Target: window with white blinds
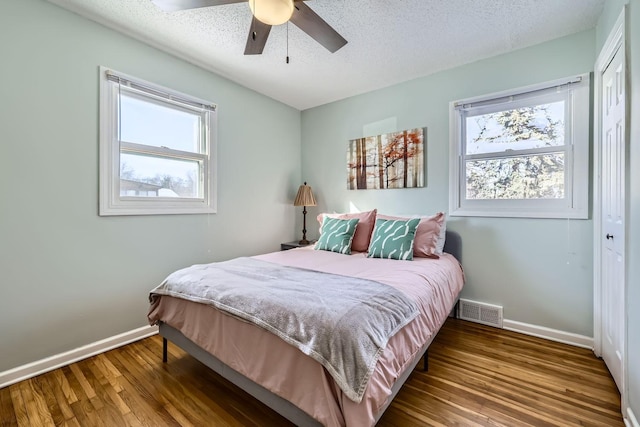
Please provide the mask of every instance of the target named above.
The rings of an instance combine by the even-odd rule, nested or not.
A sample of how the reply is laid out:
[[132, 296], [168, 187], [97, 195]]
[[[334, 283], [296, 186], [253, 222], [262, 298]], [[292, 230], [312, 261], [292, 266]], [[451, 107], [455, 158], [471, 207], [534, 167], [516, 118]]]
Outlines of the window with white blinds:
[[450, 106], [451, 138], [450, 214], [462, 216], [588, 218], [589, 118], [590, 94], [589, 75], [586, 74], [539, 85], [453, 102]]
[[216, 173], [215, 142], [216, 108], [214, 104], [101, 67], [100, 72], [100, 215], [138, 215], [212, 213], [216, 211]]

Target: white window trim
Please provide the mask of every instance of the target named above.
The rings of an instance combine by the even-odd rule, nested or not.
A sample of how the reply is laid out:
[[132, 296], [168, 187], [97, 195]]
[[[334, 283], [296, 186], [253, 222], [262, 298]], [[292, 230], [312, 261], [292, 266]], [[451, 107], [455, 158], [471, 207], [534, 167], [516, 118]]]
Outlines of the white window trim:
[[[555, 218], [587, 219], [589, 215], [589, 182], [590, 82], [589, 73], [577, 76], [461, 100], [450, 102], [450, 168], [449, 213], [452, 216]], [[565, 176], [572, 181], [565, 184], [566, 196], [563, 200], [464, 200], [463, 185], [466, 177], [462, 152], [463, 143], [462, 116], [456, 107], [466, 104], [477, 104], [543, 90], [554, 87], [565, 85], [570, 82], [577, 82], [576, 89], [572, 89], [569, 100], [571, 117], [571, 127], [566, 128], [566, 153], [572, 157], [567, 164], [568, 171]]]
[[[210, 102], [186, 95], [104, 67], [100, 67], [100, 85], [99, 188], [99, 216], [136, 215], [199, 214], [217, 213], [217, 114], [215, 105]], [[128, 149], [149, 153], [152, 151], [190, 159], [196, 159], [203, 164], [204, 182], [203, 199], [171, 198], [120, 197], [120, 146], [117, 129], [117, 104], [118, 98], [117, 87], [107, 79], [107, 72], [135, 83], [147, 89], [191, 103], [213, 107], [206, 115], [205, 138], [208, 138], [206, 154], [185, 153], [167, 148], [158, 148], [123, 142]]]

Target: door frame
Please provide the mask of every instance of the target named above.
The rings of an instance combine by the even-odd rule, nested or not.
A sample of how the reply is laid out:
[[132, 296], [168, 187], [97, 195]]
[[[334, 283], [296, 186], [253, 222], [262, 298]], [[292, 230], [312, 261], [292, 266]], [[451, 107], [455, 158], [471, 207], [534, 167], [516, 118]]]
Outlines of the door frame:
[[[602, 275], [601, 267], [602, 257], [602, 229], [601, 224], [602, 216], [601, 209], [602, 177], [601, 151], [603, 142], [601, 134], [602, 112], [602, 87], [602, 76], [618, 49], [623, 53], [623, 65], [625, 69], [625, 167], [628, 163], [629, 105], [628, 64], [625, 39], [626, 35], [626, 4], [620, 13], [599, 54], [594, 67], [594, 122], [593, 126], [594, 150], [593, 200], [594, 244], [593, 282], [594, 296], [594, 353], [600, 358], [602, 354]], [[625, 262], [623, 276], [625, 280], [624, 287], [623, 309], [624, 335], [622, 376], [621, 403], [623, 417], [628, 406], [627, 394], [627, 323], [626, 319], [627, 269], [627, 261], [625, 257]], [[628, 202], [625, 196], [625, 220], [624, 229], [626, 235], [628, 211]], [[628, 167], [625, 169], [625, 182], [628, 181]], [[628, 241], [625, 241], [625, 254], [627, 253]], [[626, 192], [629, 185], [625, 185]]]

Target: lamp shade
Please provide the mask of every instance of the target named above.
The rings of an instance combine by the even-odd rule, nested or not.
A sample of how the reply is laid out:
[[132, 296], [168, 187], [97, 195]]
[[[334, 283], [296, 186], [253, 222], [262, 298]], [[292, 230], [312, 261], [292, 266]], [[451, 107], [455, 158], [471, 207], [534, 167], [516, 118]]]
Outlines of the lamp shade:
[[317, 204], [316, 200], [313, 194], [311, 187], [305, 183], [299, 187], [294, 203], [294, 206], [316, 206]]
[[294, 7], [293, 0], [249, 0], [250, 9], [254, 17], [265, 24], [272, 25], [278, 25], [283, 24], [291, 18]]

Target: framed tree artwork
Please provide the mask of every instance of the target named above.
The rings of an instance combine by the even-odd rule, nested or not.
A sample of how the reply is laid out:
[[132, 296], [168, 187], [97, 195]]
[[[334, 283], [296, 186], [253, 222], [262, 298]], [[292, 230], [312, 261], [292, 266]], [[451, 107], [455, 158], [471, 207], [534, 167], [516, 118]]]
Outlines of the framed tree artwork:
[[382, 189], [423, 187], [425, 163], [424, 154], [424, 128], [417, 128], [397, 132], [350, 140], [347, 151], [347, 188], [351, 190], [362, 189]]

